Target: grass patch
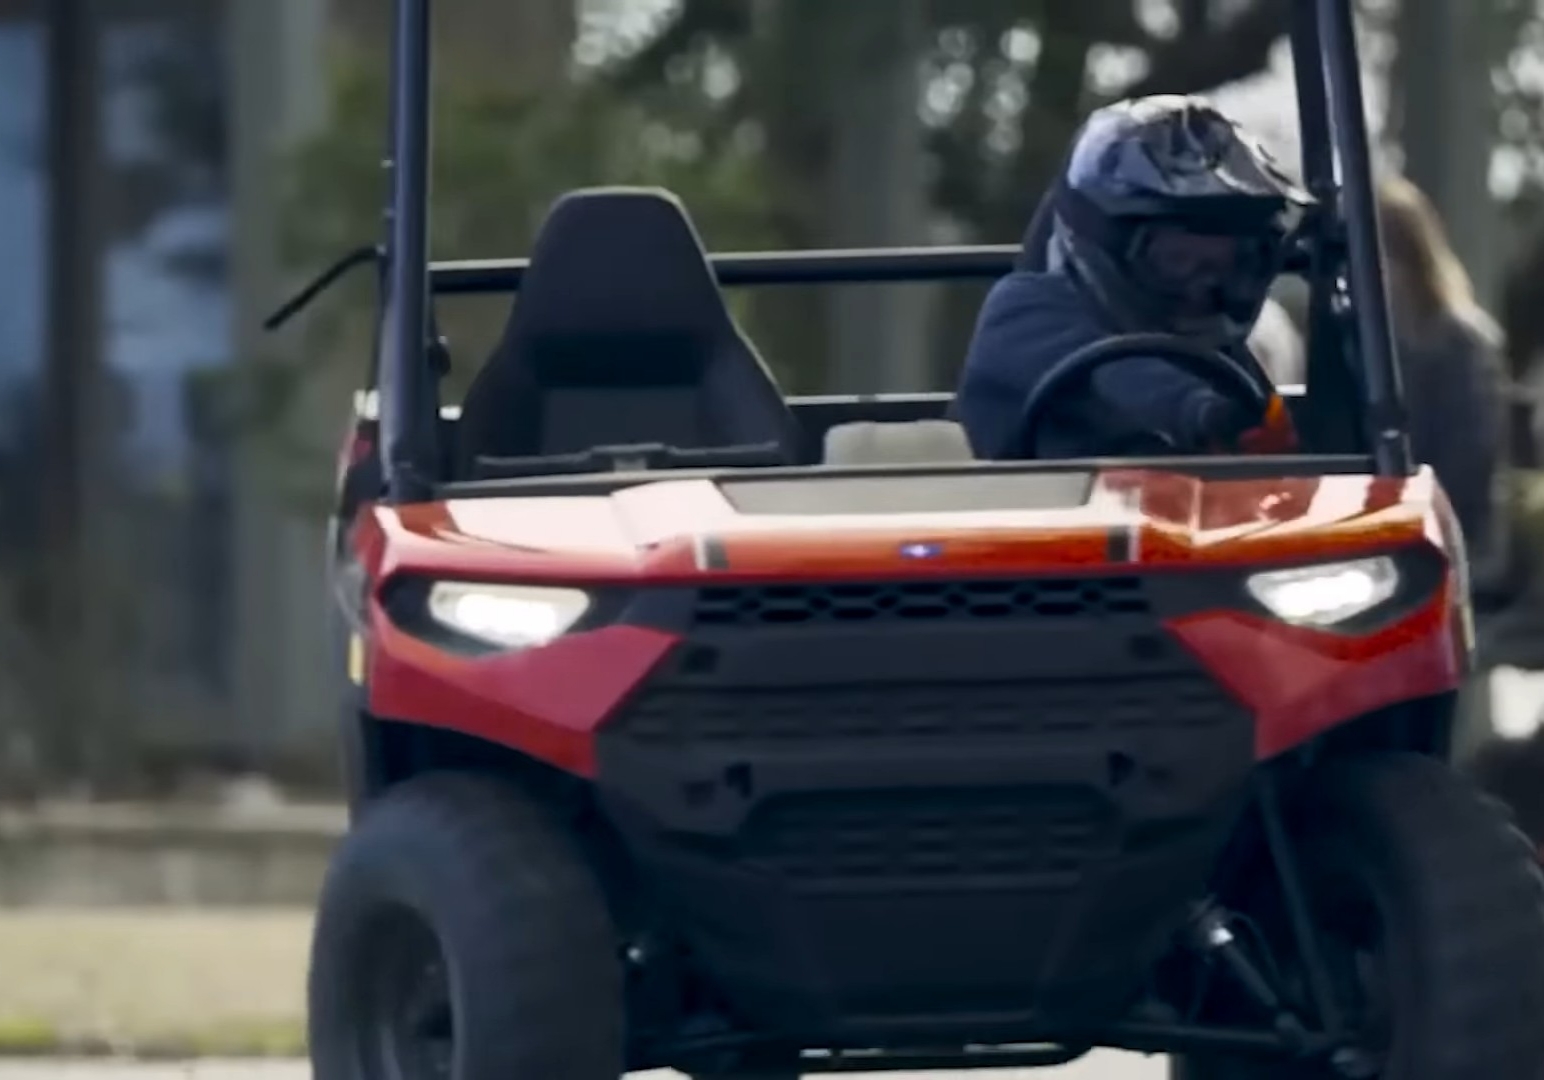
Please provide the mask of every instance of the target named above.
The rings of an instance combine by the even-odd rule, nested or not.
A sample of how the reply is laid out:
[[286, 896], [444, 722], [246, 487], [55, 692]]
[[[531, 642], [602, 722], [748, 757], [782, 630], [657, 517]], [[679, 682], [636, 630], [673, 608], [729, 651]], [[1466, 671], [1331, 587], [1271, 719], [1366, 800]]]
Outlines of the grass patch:
[[0, 1018], [0, 1055], [13, 1056], [25, 1056], [52, 1052], [59, 1047], [61, 1041], [60, 1034], [55, 1025], [47, 1019], [36, 1017], [13, 1016]]
[[106, 1055], [163, 1058], [296, 1056], [304, 1052], [304, 977], [310, 926], [310, 913], [298, 911], [191, 911], [147, 909], [139, 911], [0, 911], [0, 947], [5, 977], [0, 983], [0, 1055]]
[[289, 1020], [252, 1019], [248, 1020], [225, 1020], [209, 1026], [159, 1034], [143, 1033], [131, 1043], [112, 1048], [111, 1053], [146, 1060], [186, 1060], [206, 1058], [292, 1058], [305, 1056], [306, 1042], [303, 1021]]
[[258, 1019], [244, 1022], [227, 1020], [201, 1029], [191, 1027], [174, 1032], [120, 1032], [115, 1036], [66, 1031], [43, 1019], [14, 1017], [0, 1020], [0, 1058], [58, 1056], [74, 1058], [101, 1057], [178, 1061], [208, 1058], [233, 1059], [284, 1059], [304, 1057], [306, 1050], [303, 1022]]
[[306, 1049], [305, 1021], [299, 1019], [254, 1019], [250, 1020], [227, 1020], [204, 1029], [190, 1032], [183, 1041], [171, 1040], [167, 1045], [175, 1057], [256, 1057], [275, 1058], [304, 1056]]

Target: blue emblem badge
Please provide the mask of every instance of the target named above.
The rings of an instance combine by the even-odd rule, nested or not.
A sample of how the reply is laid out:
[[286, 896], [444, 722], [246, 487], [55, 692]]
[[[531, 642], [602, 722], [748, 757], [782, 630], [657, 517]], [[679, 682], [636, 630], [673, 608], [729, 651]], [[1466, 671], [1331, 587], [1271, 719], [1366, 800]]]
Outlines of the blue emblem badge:
[[923, 559], [934, 558], [942, 554], [943, 548], [942, 543], [922, 542], [908, 542], [900, 546], [899, 553], [902, 558], [911, 559]]

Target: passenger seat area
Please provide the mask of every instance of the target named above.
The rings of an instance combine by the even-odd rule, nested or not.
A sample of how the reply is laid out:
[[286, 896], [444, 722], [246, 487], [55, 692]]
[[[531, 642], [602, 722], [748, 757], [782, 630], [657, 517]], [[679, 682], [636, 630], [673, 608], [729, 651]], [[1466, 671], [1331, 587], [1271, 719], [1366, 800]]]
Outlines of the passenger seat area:
[[731, 316], [701, 242], [681, 203], [666, 190], [647, 188], [595, 188], [569, 193], [555, 204], [542, 227], [502, 339], [469, 388], [458, 427], [455, 473], [464, 480], [496, 472], [497, 459], [527, 459], [577, 454], [600, 447], [657, 446], [689, 451], [760, 447], [773, 462], [796, 463], [796, 422], [769, 370]]
[[616, 468], [635, 458], [689, 462], [694, 454], [739, 451], [748, 465], [821, 463], [836, 467], [957, 463], [974, 460], [961, 426], [944, 419], [866, 420], [833, 424], [823, 435], [802, 436], [800, 425], [765, 363], [730, 314], [700, 238], [679, 200], [664, 189], [609, 187], [575, 191], [558, 200], [542, 226], [501, 340], [467, 391], [455, 429], [454, 474], [464, 480], [592, 468], [592, 450], [619, 450]]

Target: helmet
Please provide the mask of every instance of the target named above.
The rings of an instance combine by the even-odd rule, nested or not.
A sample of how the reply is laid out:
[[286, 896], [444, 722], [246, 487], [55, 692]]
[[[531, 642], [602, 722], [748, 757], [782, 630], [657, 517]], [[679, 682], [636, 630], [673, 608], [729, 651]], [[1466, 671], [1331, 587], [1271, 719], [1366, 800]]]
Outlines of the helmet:
[[1119, 103], [1095, 111], [1080, 129], [1055, 195], [1052, 264], [1067, 266], [1125, 329], [1175, 332], [1225, 343], [1243, 341], [1258, 316], [1282, 262], [1286, 244], [1312, 200], [1279, 170], [1266, 150], [1203, 98], [1163, 94]]

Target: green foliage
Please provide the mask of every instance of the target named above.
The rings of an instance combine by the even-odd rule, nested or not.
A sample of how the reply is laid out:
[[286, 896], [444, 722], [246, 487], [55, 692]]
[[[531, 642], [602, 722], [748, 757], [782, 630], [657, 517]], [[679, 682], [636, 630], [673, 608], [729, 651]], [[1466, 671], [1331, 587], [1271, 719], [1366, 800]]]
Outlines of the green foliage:
[[[447, 78], [436, 88], [430, 246], [436, 259], [505, 257], [525, 254], [551, 202], [568, 189], [605, 184], [663, 186], [683, 198], [710, 246], [751, 248], [771, 245], [776, 239], [761, 164], [762, 146], [745, 124], [721, 123], [714, 101], [698, 87], [671, 81], [624, 95], [581, 71], [578, 76], [535, 96], [466, 77]], [[309, 273], [346, 250], [381, 237], [386, 173], [380, 166], [386, 131], [387, 80], [383, 65], [353, 49], [341, 48], [332, 57], [333, 96], [330, 124], [295, 154], [280, 243], [285, 262], [298, 275]], [[266, 443], [275, 461], [274, 476], [308, 476], [308, 485], [326, 483], [335, 425], [318, 425], [316, 417], [341, 415], [348, 393], [363, 382], [373, 330], [374, 287], [363, 274], [352, 285], [321, 301], [305, 324], [302, 360], [265, 366], [258, 386], [200, 388], [203, 398], [238, 400], [214, 410], [241, 423]], [[482, 359], [481, 351], [507, 313], [506, 299], [467, 312], [443, 304], [440, 321], [451, 339], [453, 366], [443, 397], [454, 401]], [[317, 492], [296, 492], [301, 504], [316, 505]]]
[[[714, 128], [711, 103], [693, 90], [666, 85], [623, 97], [602, 81], [575, 79], [536, 97], [466, 80], [446, 80], [435, 92], [431, 246], [435, 258], [507, 257], [525, 253], [550, 203], [567, 189], [602, 184], [660, 185], [683, 197], [711, 246], [758, 247], [774, 239], [759, 160], [760, 146], [743, 127]], [[387, 84], [381, 66], [345, 49], [335, 56], [332, 123], [297, 154], [283, 241], [288, 264], [298, 269], [316, 266], [380, 234], [386, 175], [380, 164], [386, 121]], [[368, 320], [369, 289], [359, 289], [322, 321], [321, 348], [330, 352], [346, 341], [356, 346]], [[458, 355], [462, 367], [476, 360]]]
[[[711, 242], [725, 246], [764, 243], [770, 235], [757, 143], [743, 131], [705, 132], [708, 112], [694, 94], [664, 90], [622, 98], [597, 81], [574, 81], [536, 97], [508, 92], [497, 86], [448, 82], [436, 89], [431, 246], [437, 258], [508, 256], [525, 251], [551, 200], [570, 188], [601, 184], [660, 185], [681, 194]], [[386, 81], [380, 67], [346, 51], [335, 59], [334, 122], [297, 157], [287, 248], [292, 259], [304, 263], [324, 258], [378, 235], [385, 176], [379, 165], [385, 128]]]
[[[1017, 0], [927, 0], [925, 13], [931, 45], [921, 58], [927, 82], [919, 110], [931, 136], [933, 205], [978, 239], [999, 240], [1016, 235], [1082, 115], [1112, 95], [1203, 91], [1259, 72], [1287, 26], [1291, 0], [1246, 0], [1228, 5], [1232, 17], [1185, 24], [1199, 6], [1195, 3], [1154, 4], [1120, 0], [1061, 2]], [[782, 171], [772, 191], [786, 239], [820, 209], [807, 194], [829, 155], [832, 135], [823, 105], [864, 61], [854, 44], [879, 16], [872, 5], [831, 3], [826, 0], [776, 0], [761, 11], [747, 0], [683, 0], [673, 21], [610, 73], [616, 87], [628, 93], [659, 84], [684, 67], [701, 66], [714, 56], [735, 66], [742, 76], [723, 111], [754, 120], [767, 134], [770, 168]], [[1091, 73], [1101, 54], [1123, 49], [1139, 58], [1134, 79], [1114, 87], [1097, 87]]]

